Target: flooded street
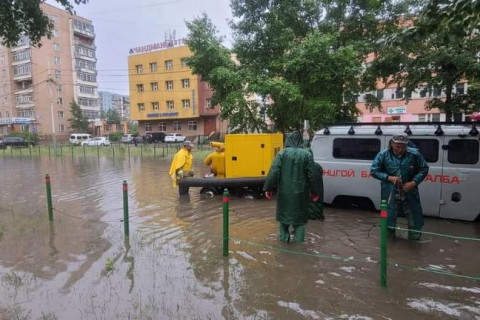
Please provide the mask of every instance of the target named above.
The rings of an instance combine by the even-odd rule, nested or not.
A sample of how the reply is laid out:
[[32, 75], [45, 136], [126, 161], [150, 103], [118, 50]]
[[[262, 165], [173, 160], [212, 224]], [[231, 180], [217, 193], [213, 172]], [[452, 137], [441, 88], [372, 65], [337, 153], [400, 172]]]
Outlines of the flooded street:
[[[2, 156], [0, 163], [0, 319], [393, 319], [480, 319], [480, 224], [476, 223], [426, 218], [425, 231], [471, 238], [476, 240], [441, 237], [434, 234], [424, 234], [421, 242], [408, 242], [404, 232], [388, 244], [388, 289], [380, 288], [378, 212], [326, 207], [324, 222], [312, 221], [307, 225], [306, 244], [283, 244], [278, 241], [274, 201], [230, 198], [230, 230], [229, 257], [222, 257], [222, 198], [201, 199], [198, 188], [190, 188], [190, 195], [180, 199], [168, 175], [170, 159], [117, 159], [98, 157], [14, 157]], [[130, 238], [124, 242], [122, 182], [128, 182]], [[54, 213], [54, 225], [49, 224], [45, 183], [45, 174], [50, 174]], [[206, 169], [197, 158], [194, 169], [198, 172]], [[399, 226], [406, 228], [406, 220], [400, 220]]]

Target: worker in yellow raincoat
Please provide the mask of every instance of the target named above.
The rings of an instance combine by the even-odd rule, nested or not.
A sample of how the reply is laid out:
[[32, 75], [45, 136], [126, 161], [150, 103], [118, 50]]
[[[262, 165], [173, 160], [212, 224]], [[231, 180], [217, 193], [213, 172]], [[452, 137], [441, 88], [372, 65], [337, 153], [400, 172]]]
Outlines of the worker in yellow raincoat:
[[193, 175], [192, 167], [193, 161], [193, 156], [191, 152], [193, 145], [190, 141], [187, 140], [183, 142], [183, 147], [174, 155], [170, 169], [169, 174], [173, 181], [173, 185], [174, 187], [178, 186], [178, 182], [181, 178], [188, 177], [192, 177]]
[[[208, 155], [204, 160], [204, 164], [211, 167], [210, 168], [211, 174], [218, 178], [225, 178], [225, 152], [224, 154], [225, 149], [223, 145], [224, 144], [218, 144], [216, 151], [213, 152]], [[213, 147], [213, 142], [212, 145]]]

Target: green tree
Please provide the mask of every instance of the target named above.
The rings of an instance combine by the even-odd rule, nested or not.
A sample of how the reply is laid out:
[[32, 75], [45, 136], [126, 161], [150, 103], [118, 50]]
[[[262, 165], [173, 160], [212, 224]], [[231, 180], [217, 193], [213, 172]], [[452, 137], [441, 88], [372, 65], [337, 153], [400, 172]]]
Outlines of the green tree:
[[[50, 39], [53, 26], [48, 17], [43, 12], [40, 7], [40, 3], [44, 2], [44, 0], [2, 0], [0, 3], [0, 36], [3, 44], [9, 47], [15, 46], [22, 35], [27, 35], [30, 41], [33, 46], [41, 46], [41, 38], [46, 36]], [[68, 12], [73, 13], [73, 6], [70, 0], [56, 0], [56, 2], [61, 4]], [[88, 0], [74, 0], [75, 5], [88, 2]]]
[[73, 117], [66, 120], [69, 122], [70, 128], [72, 131], [81, 133], [90, 131], [88, 119], [84, 116], [80, 107], [72, 98], [72, 100], [70, 104], [70, 112], [72, 116]]
[[115, 110], [111, 108], [110, 108], [106, 111], [105, 116], [107, 123], [120, 125], [121, 121], [121, 118], [118, 112]]
[[[466, 79], [471, 84], [478, 81], [480, 74], [480, 63], [477, 55], [480, 50], [480, 38], [477, 33], [480, 25], [480, 16], [477, 11], [471, 11], [479, 6], [479, 1], [466, 1], [460, 0], [448, 1], [430, 0], [419, 12], [413, 26], [403, 28], [387, 36], [377, 51], [377, 57], [365, 74], [364, 84], [369, 83], [366, 87], [371, 89], [375, 87], [377, 78], [381, 78], [387, 85], [394, 83], [403, 88], [407, 100], [411, 96], [412, 92], [422, 90], [433, 97], [427, 100], [425, 106], [427, 110], [437, 108], [446, 114], [446, 120], [451, 121], [455, 113], [468, 112], [479, 110], [480, 106], [477, 102], [475, 85], [466, 93], [456, 92], [456, 84]], [[379, 101], [370, 95], [367, 99], [370, 105], [378, 105]], [[445, 99], [438, 96], [441, 91], [445, 93]], [[477, 31], [471, 27], [477, 25]]]
[[[234, 32], [234, 43], [231, 52], [221, 45], [222, 38], [217, 36], [217, 31], [206, 15], [187, 23], [189, 30], [189, 45], [194, 55], [187, 63], [210, 84], [215, 91], [215, 103], [220, 103], [223, 117], [228, 119], [243, 130], [262, 128], [264, 111], [274, 122], [277, 129], [283, 132], [302, 128], [303, 120], [308, 119], [315, 129], [327, 122], [354, 121], [358, 113], [355, 103], [361, 89], [359, 85], [366, 54], [374, 50], [376, 41], [382, 36], [396, 29], [398, 13], [407, 12], [408, 3], [400, 1], [376, 1], [348, 0], [324, 1], [320, 0], [260, 1], [230, 0], [234, 18], [231, 25]], [[256, 93], [272, 102], [265, 108], [261, 103], [249, 101], [246, 97], [252, 97]], [[229, 58], [230, 53], [235, 53], [239, 64], [232, 63]]]

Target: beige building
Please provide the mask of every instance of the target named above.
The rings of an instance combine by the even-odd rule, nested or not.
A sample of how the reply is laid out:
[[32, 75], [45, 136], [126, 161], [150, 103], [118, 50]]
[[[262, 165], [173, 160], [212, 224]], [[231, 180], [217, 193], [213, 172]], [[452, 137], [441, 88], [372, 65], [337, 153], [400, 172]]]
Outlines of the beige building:
[[191, 69], [185, 64], [185, 58], [193, 55], [183, 39], [166, 41], [131, 49], [128, 59], [129, 75], [131, 120], [138, 121], [139, 133], [143, 135], [147, 132], [164, 132], [169, 133], [174, 132], [181, 133], [191, 139], [197, 136], [204, 136], [214, 132], [226, 133], [228, 123], [219, 119], [219, 106], [213, 106], [210, 101], [212, 94], [212, 89], [196, 75], [192, 74]]
[[23, 37], [15, 47], [9, 48], [0, 45], [0, 134], [6, 134], [11, 131], [27, 131], [37, 133], [42, 137], [47, 139], [66, 140], [70, 131], [68, 121], [71, 117], [70, 110], [70, 103], [73, 99], [79, 104], [84, 114], [91, 122], [91, 127], [95, 131], [100, 126], [97, 82], [95, 34], [92, 22], [84, 18], [70, 14], [64, 10], [42, 3], [41, 8], [54, 24], [52, 39], [42, 38], [42, 46], [38, 48], [31, 46], [28, 37]]

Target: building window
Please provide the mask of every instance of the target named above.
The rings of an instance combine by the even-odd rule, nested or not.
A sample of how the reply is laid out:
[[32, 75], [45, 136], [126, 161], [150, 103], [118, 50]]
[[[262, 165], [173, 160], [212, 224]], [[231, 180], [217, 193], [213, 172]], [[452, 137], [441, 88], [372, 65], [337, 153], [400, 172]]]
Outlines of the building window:
[[454, 92], [458, 95], [462, 95], [465, 94], [465, 83], [457, 83], [456, 86], [456, 92]]
[[162, 132], [163, 132], [167, 131], [167, 127], [166, 123], [162, 122], [161, 121], [158, 125], [158, 130]]
[[157, 102], [152, 102], [152, 110], [154, 111], [158, 111], [159, 109], [159, 103]]
[[212, 107], [212, 103], [211, 99], [206, 99], [206, 108], [210, 109], [214, 108]]
[[166, 60], [165, 63], [165, 68], [166, 70], [170, 70], [173, 69], [173, 61], [171, 60]]
[[176, 131], [181, 131], [181, 123], [179, 122], [173, 122], [173, 130]]
[[196, 131], [197, 129], [197, 121], [188, 121], [188, 130], [192, 131]]
[[1, 71], [1, 75], [3, 78], [6, 77], [6, 69], [2, 69]]
[[53, 37], [57, 38], [59, 33], [58, 29], [53, 29], [52, 32]]
[[158, 82], [152, 82], [151, 85], [151, 91], [153, 92], [157, 92], [158, 90]]
[[57, 84], [56, 86], [56, 90], [57, 94], [60, 94], [62, 91], [62, 85], [61, 84]]
[[57, 118], [64, 118], [64, 111], [58, 111], [57, 114]]
[[62, 105], [63, 103], [63, 99], [60, 97], [56, 99], [57, 106], [58, 105]]
[[382, 88], [381, 90], [377, 90], [376, 92], [376, 96], [378, 100], [382, 100], [384, 97], [384, 91]]
[[173, 90], [173, 81], [169, 80], [171, 81], [165, 81], [166, 90]]
[[137, 104], [138, 108], [138, 111], [142, 112], [146, 110], [145, 109], [144, 103], [139, 103]]
[[59, 124], [58, 127], [58, 131], [60, 132], [64, 132], [65, 130], [65, 125], [63, 124]]
[[157, 63], [155, 62], [151, 63], [150, 64], [150, 71], [152, 72], [156, 72], [158, 68], [157, 65]]
[[433, 95], [435, 97], [436, 97], [440, 96], [442, 92], [441, 91], [441, 87], [439, 86], [434, 86]]
[[152, 127], [150, 123], [145, 123], [145, 131], [152, 131]]
[[432, 114], [431, 115], [431, 121], [434, 122], [439, 122], [440, 120], [440, 113], [434, 113]]
[[54, 43], [53, 46], [53, 50], [56, 51], [60, 51], [60, 44], [58, 43]]
[[172, 110], [174, 109], [174, 101], [172, 100], [167, 100], [166, 103], [167, 109]]
[[55, 56], [54, 59], [54, 64], [56, 65], [60, 65], [61, 61], [60, 57], [59, 56]]
[[190, 87], [189, 83], [189, 79], [183, 79], [181, 80], [182, 82], [182, 88], [188, 88]]
[[135, 85], [137, 86], [137, 92], [142, 93], [140, 92], [144, 92], [144, 88], [143, 84], [139, 84]]
[[143, 65], [137, 65], [135, 66], [136, 70], [137, 75], [138, 74], [142, 74], [143, 72]]
[[183, 109], [187, 109], [190, 108], [190, 100], [188, 99], [183, 99], [182, 101], [182, 105]]
[[186, 62], [187, 58], [181, 58], [181, 67], [183, 68], [188, 67], [187, 62], [187, 60]]
[[398, 99], [402, 99], [404, 98], [404, 94], [403, 87], [400, 87], [396, 89], [395, 94], [395, 98]]
[[426, 114], [418, 114], [418, 121], [421, 122], [426, 122], [427, 118], [426, 119]]
[[61, 71], [59, 70], [55, 70], [55, 78], [57, 79], [61, 79]]

